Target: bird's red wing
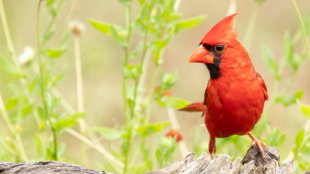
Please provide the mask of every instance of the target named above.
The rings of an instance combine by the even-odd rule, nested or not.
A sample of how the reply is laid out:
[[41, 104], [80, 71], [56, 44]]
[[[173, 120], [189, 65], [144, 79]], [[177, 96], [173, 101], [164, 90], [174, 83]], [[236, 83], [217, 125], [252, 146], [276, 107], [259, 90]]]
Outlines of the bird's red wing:
[[263, 79], [260, 75], [259, 73], [255, 74], [257, 75], [257, 78], [262, 87], [264, 94], [265, 100], [268, 100], [268, 97], [267, 88]]

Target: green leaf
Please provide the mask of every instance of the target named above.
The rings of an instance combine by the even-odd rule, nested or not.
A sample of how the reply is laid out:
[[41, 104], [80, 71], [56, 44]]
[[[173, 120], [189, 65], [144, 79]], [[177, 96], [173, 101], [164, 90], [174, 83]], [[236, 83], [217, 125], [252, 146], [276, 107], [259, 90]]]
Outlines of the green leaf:
[[92, 130], [92, 131], [100, 133], [102, 137], [103, 136], [106, 139], [112, 141], [116, 140], [120, 138], [121, 138], [124, 133], [123, 131], [113, 129], [106, 127], [94, 127], [90, 129]]
[[52, 5], [54, 2], [54, 0], [47, 0], [46, 5], [47, 6]]
[[139, 14], [139, 18], [138, 16], [136, 23], [137, 21], [138, 25], [140, 25], [146, 21], [144, 20], [150, 13], [150, 11], [148, 9], [148, 5], [147, 3], [143, 3], [140, 8], [141, 9]]
[[162, 129], [171, 124], [169, 123], [171, 122], [157, 122], [159, 123], [155, 123], [147, 125], [143, 125], [137, 128], [136, 131], [142, 134], [140, 135], [143, 137], [149, 136], [155, 133], [162, 131]]
[[171, 40], [173, 35], [171, 32], [163, 39], [161, 40], [154, 41], [151, 43], [150, 48], [155, 51], [158, 51], [166, 47]]
[[17, 103], [17, 101], [16, 97], [12, 97], [8, 99], [8, 100], [5, 104], [5, 106], [6, 110], [10, 110], [15, 108]]
[[21, 121], [19, 118], [19, 114], [18, 110], [14, 110], [10, 113], [9, 118], [13, 125], [14, 124], [15, 124]]
[[158, 148], [156, 151], [156, 158], [158, 162], [162, 163], [163, 159], [163, 156], [160, 150]]
[[134, 51], [132, 51], [129, 55], [129, 59], [131, 59], [135, 57], [142, 51], [143, 47], [143, 43], [141, 42], [139, 42], [139, 43]]
[[151, 25], [147, 25], [146, 21], [142, 21], [141, 19], [137, 19], [135, 24], [138, 28], [139, 25], [141, 29], [140, 30], [140, 34], [143, 36], [145, 36], [147, 30], [151, 30], [152, 28], [152, 26]]
[[0, 65], [1, 71], [2, 69], [5, 73], [12, 74], [16, 74], [17, 72], [17, 71], [12, 62], [11, 62], [7, 59], [3, 58], [5, 57], [0, 56]]
[[300, 90], [296, 92], [294, 96], [288, 96], [280, 95], [275, 98], [275, 101], [280, 103], [284, 105], [284, 106], [288, 106], [293, 104], [296, 103], [296, 99], [299, 100], [302, 98], [304, 91], [302, 90]]
[[77, 124], [79, 119], [84, 118], [86, 114], [85, 112], [79, 112], [77, 113], [76, 113], [72, 115], [67, 116], [63, 118], [58, 119], [55, 126], [57, 128], [55, 129], [59, 131], [65, 128], [70, 128], [76, 124]]
[[33, 109], [33, 104], [29, 103], [27, 104], [25, 104], [22, 108], [22, 113], [23, 117], [25, 117], [29, 114], [32, 113]]
[[289, 64], [293, 69], [294, 71], [298, 70], [299, 67], [301, 63], [305, 61], [305, 57], [301, 56], [296, 53], [292, 54], [294, 55], [289, 59]]
[[151, 22], [156, 26], [157, 29], [159, 27], [162, 22], [161, 21], [162, 17], [162, 13], [161, 8], [157, 8], [156, 11], [155, 15], [153, 17], [154, 21]]
[[111, 35], [118, 44], [122, 46], [125, 46], [126, 44], [123, 36], [125, 35], [123, 31], [117, 27], [113, 25], [110, 26], [110, 31]]
[[111, 35], [110, 26], [113, 24], [103, 22], [90, 18], [89, 20], [92, 26], [99, 31], [104, 33], [108, 35]]
[[170, 13], [169, 16], [168, 20], [170, 20], [167, 22], [173, 22], [181, 18], [182, 16], [182, 14], [181, 13], [177, 13], [173, 12], [174, 13]]
[[137, 80], [139, 76], [142, 72], [142, 70], [140, 66], [141, 65], [135, 64], [132, 64], [124, 66], [123, 70], [123, 74], [125, 79], [129, 79], [131, 78]]
[[174, 86], [178, 79], [178, 74], [176, 70], [175, 72], [171, 73], [167, 73], [163, 74], [162, 78], [161, 79], [160, 87], [159, 88], [159, 92], [162, 92], [167, 90], [173, 87]]
[[207, 17], [207, 15], [202, 15], [198, 16], [187, 19], [176, 22], [175, 27], [175, 31], [173, 32], [178, 33], [180, 31], [190, 29], [197, 26], [203, 22]]
[[52, 85], [53, 86], [57, 85], [60, 81], [64, 79], [65, 75], [65, 73], [67, 72], [63, 71], [62, 72], [52, 78], [52, 83], [51, 81]]
[[40, 117], [41, 118], [45, 120], [46, 119], [46, 115], [44, 110], [42, 106], [39, 106], [37, 110], [38, 113]]
[[174, 0], [165, 0], [164, 5], [164, 15], [171, 13], [174, 11]]
[[303, 114], [306, 118], [310, 119], [310, 106], [303, 104], [298, 100], [297, 101], [298, 105], [299, 105], [301, 110]]
[[190, 104], [191, 102], [188, 101], [184, 99], [176, 97], [168, 96], [164, 96], [157, 100], [157, 101], [161, 106], [170, 107], [174, 107], [172, 108], [178, 109], [182, 108]]
[[47, 48], [44, 52], [45, 55], [49, 58], [57, 58], [61, 56], [66, 50], [68, 48], [65, 46], [61, 46], [63, 47], [55, 48]]
[[292, 60], [294, 52], [294, 46], [291, 42], [291, 41], [290, 37], [289, 32], [286, 31], [284, 36], [282, 49], [285, 57], [286, 57], [286, 59], [290, 61], [291, 60]]
[[49, 40], [52, 36], [54, 34], [54, 30], [52, 26], [50, 27], [48, 27], [45, 31], [43, 35], [43, 42], [45, 42]]
[[144, 0], [138, 0], [140, 4], [140, 5], [144, 3], [146, 1]]
[[35, 89], [39, 89], [40, 87], [40, 80], [38, 76], [32, 80], [28, 87], [28, 90], [31, 92], [35, 90]]
[[[302, 161], [298, 161], [298, 165], [299, 165], [301, 169], [306, 171], [308, 169], [306, 162]], [[307, 173], [308, 172], [306, 172], [306, 173]]]
[[269, 72], [270, 72], [275, 75], [277, 75], [278, 70], [278, 66], [276, 62], [273, 57], [272, 52], [269, 47], [265, 44], [263, 44], [262, 47], [262, 54], [263, 60]]
[[302, 143], [304, 138], [305, 132], [304, 128], [300, 130], [297, 135], [295, 139], [296, 147], [296, 149], [298, 149]]
[[277, 146], [281, 145], [286, 139], [286, 134], [284, 134], [280, 136], [277, 142]]

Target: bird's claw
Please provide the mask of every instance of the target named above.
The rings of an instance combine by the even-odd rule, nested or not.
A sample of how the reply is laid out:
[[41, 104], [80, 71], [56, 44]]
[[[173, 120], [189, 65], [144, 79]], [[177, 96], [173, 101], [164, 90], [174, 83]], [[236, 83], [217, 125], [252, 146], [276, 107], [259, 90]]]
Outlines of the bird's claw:
[[256, 144], [259, 149], [261, 153], [263, 158], [264, 158], [264, 149], [261, 147], [264, 146], [267, 150], [267, 144], [264, 142], [257, 139], [256, 139], [252, 141], [251, 146], [251, 147]]

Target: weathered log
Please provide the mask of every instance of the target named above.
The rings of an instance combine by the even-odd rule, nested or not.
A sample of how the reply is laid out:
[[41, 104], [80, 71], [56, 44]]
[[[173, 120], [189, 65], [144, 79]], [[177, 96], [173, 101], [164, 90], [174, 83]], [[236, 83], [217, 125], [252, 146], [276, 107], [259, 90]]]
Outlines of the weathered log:
[[45, 161], [33, 163], [23, 163], [25, 162], [17, 163], [13, 163], [0, 161], [0, 174], [113, 174], [111, 173], [97, 170], [87, 169], [77, 165], [63, 162], [55, 161]]
[[[160, 170], [147, 173], [145, 174], [295, 174], [294, 164], [294, 160], [290, 161], [280, 166], [280, 156], [279, 151], [277, 148], [269, 146], [266, 150], [264, 147], [264, 159], [256, 145], [250, 148], [247, 153], [244, 157], [242, 161], [239, 157], [233, 162], [231, 162], [231, 157], [221, 154], [216, 156], [214, 160], [212, 160], [209, 154], [204, 153], [195, 160], [193, 160], [193, 153], [189, 153], [183, 160], [179, 160], [173, 163], [167, 167]], [[244, 165], [241, 169], [241, 162]]]
[[[207, 153], [203, 153], [196, 159], [194, 159], [195, 153], [190, 153], [183, 159], [176, 161], [167, 167], [159, 170], [150, 172], [145, 174], [294, 174], [295, 172], [293, 160], [281, 165], [280, 164], [280, 155], [277, 148], [268, 146], [264, 153], [264, 159], [261, 155], [257, 146], [252, 146], [242, 160], [238, 158], [231, 162], [231, 158], [228, 155], [222, 154], [217, 155], [214, 160], [211, 160], [211, 156]], [[0, 161], [0, 174], [70, 174], [113, 174], [108, 172], [84, 168], [80, 166], [68, 163], [53, 161], [46, 161], [34, 163], [13, 163]], [[310, 174], [309, 170], [304, 174]], [[244, 166], [241, 168], [241, 163]]]

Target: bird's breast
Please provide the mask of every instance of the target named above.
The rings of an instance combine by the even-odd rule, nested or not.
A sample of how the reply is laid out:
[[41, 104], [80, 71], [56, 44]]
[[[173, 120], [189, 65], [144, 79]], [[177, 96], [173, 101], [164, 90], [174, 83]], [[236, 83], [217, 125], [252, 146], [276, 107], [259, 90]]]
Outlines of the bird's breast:
[[207, 109], [205, 121], [210, 133], [212, 132], [218, 137], [227, 137], [236, 134], [243, 134], [249, 132], [259, 120], [261, 116], [263, 110], [264, 104], [264, 95], [259, 85], [255, 80], [243, 81], [226, 80], [220, 79], [222, 80], [211, 80], [207, 88]]

